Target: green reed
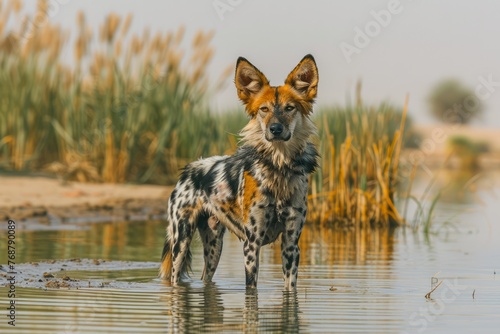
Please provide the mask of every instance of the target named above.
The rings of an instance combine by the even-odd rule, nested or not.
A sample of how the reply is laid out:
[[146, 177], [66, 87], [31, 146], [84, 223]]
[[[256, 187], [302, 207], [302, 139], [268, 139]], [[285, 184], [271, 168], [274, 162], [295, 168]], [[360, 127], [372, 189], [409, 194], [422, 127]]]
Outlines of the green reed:
[[[18, 1], [1, 2], [0, 33], [0, 168], [20, 170], [49, 170], [65, 178], [83, 181], [172, 183], [177, 178], [179, 167], [202, 156], [230, 153], [237, 147], [237, 133], [248, 120], [242, 110], [218, 114], [210, 113], [206, 98], [214, 92], [208, 90], [206, 70], [213, 53], [210, 43], [213, 34], [200, 32], [194, 38], [188, 53], [183, 48], [184, 30], [152, 35], [146, 29], [142, 35], [129, 35], [131, 16], [123, 18], [111, 13], [95, 33], [87, 23], [84, 15], [80, 13], [77, 18], [78, 29], [74, 46], [74, 63], [69, 67], [62, 57], [70, 33], [48, 21], [34, 28], [18, 22], [29, 22]], [[319, 128], [320, 170], [312, 176], [309, 218], [324, 224], [339, 222], [358, 225], [401, 223], [402, 219], [394, 205], [398, 173], [398, 164], [407, 114], [385, 103], [375, 107], [366, 107], [358, 95], [356, 104], [341, 108], [326, 108], [317, 112], [313, 118]], [[47, 13], [48, 1], [38, 1], [37, 16]]]
[[[26, 169], [47, 169], [67, 177], [85, 181], [126, 182], [159, 182], [172, 181], [176, 176], [179, 167], [193, 158], [224, 152], [235, 146], [234, 134], [242, 126], [244, 117], [235, 118], [234, 127], [221, 117], [211, 114], [206, 103], [207, 87], [206, 68], [214, 52], [209, 44], [213, 34], [200, 32], [193, 39], [188, 58], [182, 46], [184, 29], [164, 34], [159, 33], [153, 36], [146, 30], [141, 36], [128, 34], [131, 16], [124, 18], [110, 13], [97, 33], [93, 33], [83, 14], [77, 15], [78, 31], [74, 48], [75, 64], [67, 67], [61, 56], [69, 33], [48, 21], [38, 27], [28, 29], [24, 25], [16, 26], [15, 22], [29, 22], [29, 18], [24, 17], [17, 2], [7, 2], [0, 16], [0, 27], [13, 26], [12, 30], [0, 30], [0, 135], [0, 167], [19, 170]], [[47, 1], [39, 1], [36, 15], [41, 17], [47, 13]]]

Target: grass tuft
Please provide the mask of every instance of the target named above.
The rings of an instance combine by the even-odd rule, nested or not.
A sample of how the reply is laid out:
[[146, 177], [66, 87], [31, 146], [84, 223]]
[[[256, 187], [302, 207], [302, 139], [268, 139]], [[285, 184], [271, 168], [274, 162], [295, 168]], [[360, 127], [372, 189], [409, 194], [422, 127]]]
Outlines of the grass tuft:
[[310, 201], [309, 219], [318, 221], [322, 224], [340, 224], [367, 227], [374, 224], [387, 225], [405, 223], [395, 204], [395, 194], [397, 190], [399, 161], [403, 140], [407, 110], [407, 100], [402, 112], [385, 103], [376, 108], [368, 107], [362, 104], [360, 96], [355, 106], [320, 111], [318, 118], [323, 120], [320, 127], [320, 153], [322, 157], [321, 170], [312, 177]]

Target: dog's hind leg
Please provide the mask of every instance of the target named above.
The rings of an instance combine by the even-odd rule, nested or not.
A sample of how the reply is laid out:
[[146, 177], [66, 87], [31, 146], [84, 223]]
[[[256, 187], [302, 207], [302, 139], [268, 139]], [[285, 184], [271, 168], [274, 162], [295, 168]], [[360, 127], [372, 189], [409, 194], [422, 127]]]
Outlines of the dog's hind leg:
[[216, 217], [203, 214], [198, 219], [198, 230], [203, 244], [204, 252], [204, 259], [205, 265], [202, 277], [200, 278], [205, 282], [210, 282], [215, 272], [219, 262], [223, 246], [223, 238], [226, 228], [219, 222], [218, 222]]
[[170, 230], [172, 238], [171, 242], [172, 252], [172, 266], [171, 281], [173, 285], [176, 285], [183, 276], [187, 276], [190, 269], [191, 259], [191, 253], [189, 248], [194, 232], [196, 225], [196, 212], [191, 209], [186, 209], [183, 213], [174, 218], [171, 223], [171, 230]]

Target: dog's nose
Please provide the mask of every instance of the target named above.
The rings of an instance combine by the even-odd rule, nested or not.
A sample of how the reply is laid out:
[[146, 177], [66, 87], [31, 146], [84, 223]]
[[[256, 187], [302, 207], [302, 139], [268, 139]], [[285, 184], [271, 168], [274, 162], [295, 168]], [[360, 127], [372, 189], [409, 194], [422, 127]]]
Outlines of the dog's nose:
[[272, 134], [275, 135], [280, 135], [283, 131], [283, 125], [279, 123], [274, 123], [272, 124], [271, 124], [269, 129]]

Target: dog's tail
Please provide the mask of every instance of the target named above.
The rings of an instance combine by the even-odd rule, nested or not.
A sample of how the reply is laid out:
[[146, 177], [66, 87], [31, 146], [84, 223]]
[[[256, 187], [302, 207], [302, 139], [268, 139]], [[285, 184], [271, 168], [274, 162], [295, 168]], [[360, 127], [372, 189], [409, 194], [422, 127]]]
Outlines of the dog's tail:
[[167, 232], [167, 235], [165, 239], [165, 240], [161, 258], [161, 263], [159, 271], [159, 275], [161, 279], [168, 280], [170, 280], [171, 276], [172, 268], [172, 254], [171, 241], [169, 236]]
[[[172, 259], [172, 246], [170, 237], [167, 232], [161, 258], [161, 263], [159, 271], [159, 277], [164, 280], [170, 280], [171, 278], [173, 262]], [[180, 273], [180, 277], [188, 277], [191, 270], [192, 254], [189, 248], [188, 248], [186, 256]]]

